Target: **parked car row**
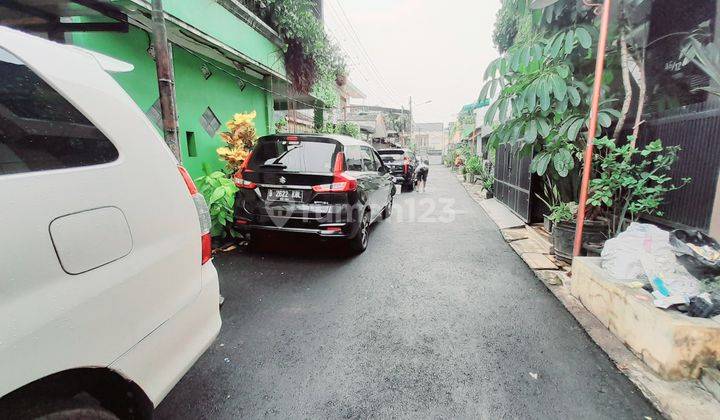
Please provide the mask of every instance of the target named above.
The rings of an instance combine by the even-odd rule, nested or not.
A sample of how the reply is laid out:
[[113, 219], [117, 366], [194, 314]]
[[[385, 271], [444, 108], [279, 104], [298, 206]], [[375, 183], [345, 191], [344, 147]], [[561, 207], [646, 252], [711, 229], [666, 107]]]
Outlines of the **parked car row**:
[[[210, 216], [206, 203], [187, 171], [181, 167], [146, 116], [109, 73], [131, 71], [132, 65], [85, 49], [58, 44], [0, 26], [0, 187], [6, 205], [0, 207], [0, 317], [5, 321], [0, 328], [0, 418], [146, 418], [214, 340], [220, 329], [218, 276], [211, 259]], [[414, 180], [415, 158], [411, 151], [377, 151], [362, 141], [342, 136], [288, 134], [262, 137], [234, 178], [238, 188], [235, 212], [236, 228], [257, 235], [270, 231], [302, 233], [344, 242], [354, 253], [363, 252], [369, 245], [369, 226], [376, 220], [391, 216], [397, 181], [410, 189]]]
[[378, 151], [383, 161], [388, 167], [395, 183], [400, 183], [403, 191], [411, 191], [414, 189], [416, 172], [419, 162], [416, 155], [411, 151], [407, 149], [399, 149], [382, 149]]
[[250, 156], [235, 176], [235, 183], [240, 189], [235, 203], [236, 227], [241, 231], [249, 232], [252, 238], [269, 231], [303, 233], [333, 240], [343, 240], [352, 252], [362, 253], [369, 244], [369, 226], [379, 218], [386, 218], [390, 216], [396, 191], [393, 181], [392, 169], [384, 163], [379, 153], [365, 142], [344, 136], [308, 134], [284, 134], [261, 137]]

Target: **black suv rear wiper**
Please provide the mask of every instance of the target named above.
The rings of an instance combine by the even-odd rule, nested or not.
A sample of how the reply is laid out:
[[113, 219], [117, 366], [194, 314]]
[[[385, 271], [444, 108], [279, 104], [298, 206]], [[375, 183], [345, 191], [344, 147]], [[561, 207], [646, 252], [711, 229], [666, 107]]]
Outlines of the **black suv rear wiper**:
[[290, 152], [296, 149], [301, 147], [301, 145], [297, 145], [297, 146], [290, 148], [281, 154], [275, 159], [274, 159], [272, 163], [263, 165], [261, 166], [266, 166], [281, 165], [286, 166], [278, 162]]
[[273, 168], [284, 169], [288, 167], [285, 164], [272, 162], [270, 163], [266, 163], [261, 165], [261, 167], [271, 167]]

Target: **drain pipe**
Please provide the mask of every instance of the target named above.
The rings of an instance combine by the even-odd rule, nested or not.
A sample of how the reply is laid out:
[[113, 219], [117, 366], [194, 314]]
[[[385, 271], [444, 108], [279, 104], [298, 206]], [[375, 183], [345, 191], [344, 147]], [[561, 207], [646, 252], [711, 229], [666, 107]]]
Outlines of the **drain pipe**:
[[580, 192], [577, 215], [577, 220], [573, 251], [573, 256], [579, 256], [582, 249], [582, 240], [585, 217], [586, 206], [586, 202], [588, 198], [588, 188], [592, 167], [593, 148], [598, 120], [599, 103], [601, 93], [605, 54], [607, 41], [611, 4], [612, 0], [605, 0], [604, 5], [600, 4], [590, 4], [585, 2], [586, 5], [601, 8], [601, 20], [594, 81], [590, 115], [590, 123], [586, 148], [584, 154], [584, 159], [583, 174], [580, 188]]

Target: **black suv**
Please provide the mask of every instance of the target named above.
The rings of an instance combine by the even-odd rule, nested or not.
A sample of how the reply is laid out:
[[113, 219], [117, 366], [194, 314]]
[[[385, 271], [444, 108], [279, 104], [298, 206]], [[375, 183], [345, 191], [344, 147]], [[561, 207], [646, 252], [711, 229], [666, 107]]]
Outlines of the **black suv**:
[[415, 181], [415, 170], [417, 167], [417, 160], [415, 155], [412, 151], [405, 149], [382, 149], [377, 151], [380, 155], [382, 160], [388, 167], [395, 183], [401, 183], [404, 190], [411, 191], [414, 189]]
[[379, 217], [387, 218], [391, 214], [395, 188], [388, 168], [374, 149], [366, 143], [347, 136], [308, 134], [283, 134], [262, 137], [234, 177], [235, 184], [241, 189], [236, 195], [235, 214], [235, 224], [238, 229], [259, 235], [261, 231], [275, 231], [305, 233], [327, 238], [344, 238], [353, 251], [362, 252], [368, 246], [369, 226]]

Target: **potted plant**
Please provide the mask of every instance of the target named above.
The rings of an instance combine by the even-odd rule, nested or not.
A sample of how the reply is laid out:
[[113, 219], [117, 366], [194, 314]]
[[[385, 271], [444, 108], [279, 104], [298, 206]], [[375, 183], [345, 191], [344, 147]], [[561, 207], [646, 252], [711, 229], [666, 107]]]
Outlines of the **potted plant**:
[[543, 186], [543, 193], [544, 197], [536, 193], [536, 197], [545, 204], [549, 212], [548, 214], [543, 214], [543, 227], [548, 233], [552, 233], [554, 221], [551, 216], [552, 210], [561, 204], [562, 200], [557, 185], [553, 184], [549, 176], [546, 176], [544, 185]]
[[637, 220], [640, 215], [663, 215], [660, 206], [663, 202], [666, 193], [680, 188], [690, 182], [690, 178], [683, 178], [677, 186], [668, 175], [672, 166], [677, 160], [679, 146], [664, 147], [660, 140], [656, 140], [641, 148], [635, 147], [635, 138], [629, 135], [627, 144], [618, 146], [615, 140], [605, 137], [595, 141], [598, 151], [595, 157], [596, 175], [589, 185], [590, 195], [586, 203], [604, 211], [608, 220], [607, 236], [611, 238], [622, 232], [628, 223]]
[[[573, 255], [574, 240], [576, 232], [576, 220], [578, 205], [574, 202], [562, 202], [550, 206], [550, 214], [547, 216], [553, 225], [552, 233], [554, 254], [560, 261], [571, 262]], [[602, 220], [585, 220], [583, 227], [583, 243], [588, 242], [604, 242], [606, 235], [607, 223]]]
[[473, 156], [466, 160], [465, 168], [466, 178], [466, 182], [474, 183], [477, 176], [481, 174], [482, 168], [482, 162], [478, 156]]
[[486, 199], [490, 199], [494, 197], [494, 180], [495, 182], [494, 176], [490, 174], [486, 177], [482, 181], [484, 189], [486, 190]]

